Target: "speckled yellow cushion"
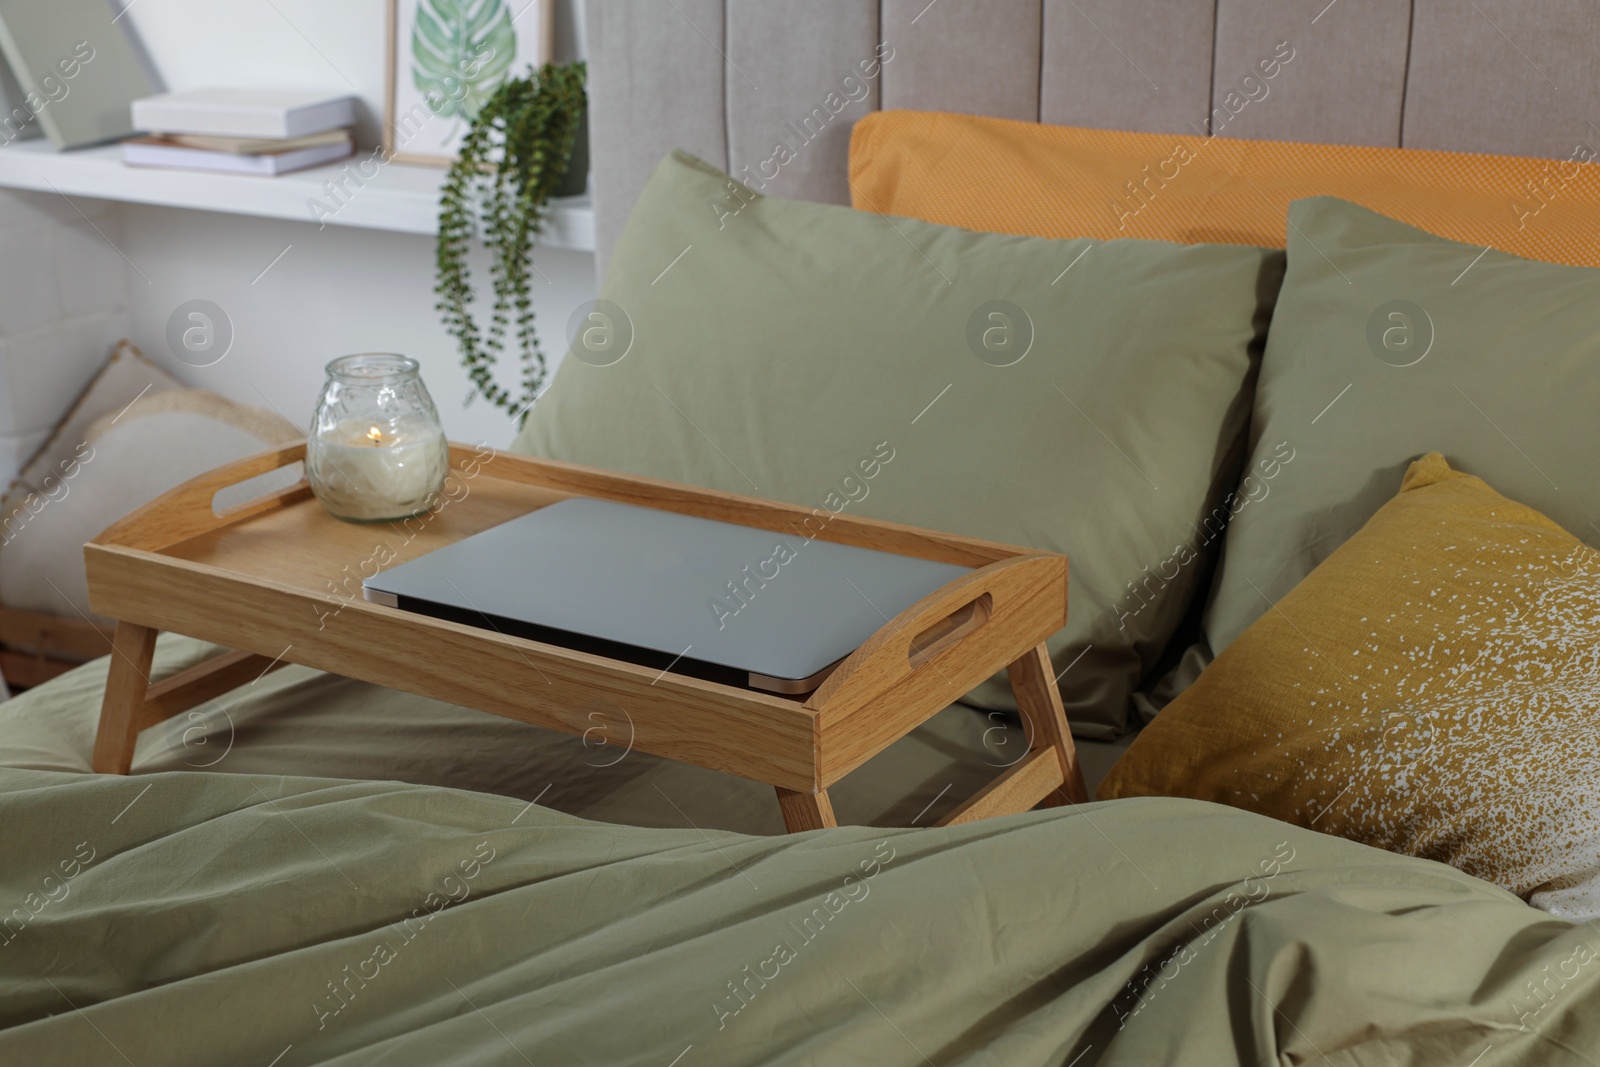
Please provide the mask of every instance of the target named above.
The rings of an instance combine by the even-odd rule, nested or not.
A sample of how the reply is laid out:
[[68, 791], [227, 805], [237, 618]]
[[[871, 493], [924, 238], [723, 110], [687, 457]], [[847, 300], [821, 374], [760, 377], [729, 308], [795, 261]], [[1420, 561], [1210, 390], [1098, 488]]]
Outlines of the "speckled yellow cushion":
[[1541, 514], [1507, 499], [1432, 453], [1412, 464], [1396, 497], [1235, 642], [1141, 734], [1099, 789], [1100, 798], [1171, 794], [1226, 803], [1398, 852], [1441, 860], [1521, 894], [1539, 893], [1559, 911], [1593, 915], [1600, 832], [1600, 555]]

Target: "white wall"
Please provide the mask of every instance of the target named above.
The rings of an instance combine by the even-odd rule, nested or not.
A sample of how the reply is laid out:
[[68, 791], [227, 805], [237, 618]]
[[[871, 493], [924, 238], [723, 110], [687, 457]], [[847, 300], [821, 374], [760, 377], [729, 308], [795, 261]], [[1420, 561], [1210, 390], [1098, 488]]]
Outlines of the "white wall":
[[[306, 425], [323, 381], [323, 365], [338, 355], [365, 351], [397, 351], [421, 360], [423, 374], [452, 439], [507, 444], [514, 433], [508, 417], [481, 400], [463, 408], [470, 384], [433, 305], [434, 241], [427, 237], [127, 204], [122, 210], [122, 248], [150, 284], [129, 270], [128, 287], [133, 337], [145, 353], [186, 382], [249, 404], [274, 407], [296, 425]], [[573, 309], [593, 296], [593, 256], [581, 253], [535, 249], [534, 260], [547, 281], [535, 275], [531, 283], [541, 340], [553, 366], [565, 349], [566, 320]], [[198, 369], [177, 359], [165, 342], [168, 316], [180, 305], [194, 299], [209, 300], [225, 311], [235, 332], [231, 351], [216, 364]], [[481, 304], [489, 292], [484, 255], [472, 262]], [[514, 388], [515, 366], [500, 379]], [[287, 253], [260, 275], [287, 246]]]
[[[452, 438], [506, 444], [514, 433], [508, 419], [481, 400], [464, 409], [469, 383], [433, 306], [434, 244], [432, 238], [127, 204], [118, 208], [121, 250], [127, 257], [126, 284], [134, 343], [184, 381], [247, 403], [276, 406], [297, 425], [307, 423], [329, 359], [352, 351], [396, 351], [417, 357]], [[168, 90], [219, 84], [293, 84], [359, 94], [364, 102], [359, 135], [365, 145], [378, 143], [386, 72], [387, 0], [136, 0], [124, 17]], [[592, 255], [537, 249], [533, 293], [542, 341], [554, 367], [565, 347], [565, 323], [574, 307], [595, 295]], [[224, 309], [236, 329], [232, 351], [214, 367], [190, 368], [167, 349], [166, 322], [175, 307], [191, 299], [207, 299]], [[556, 0], [556, 59], [583, 56], [580, 0]], [[474, 275], [480, 295], [489, 291], [481, 260]], [[286, 246], [290, 250], [258, 281], [253, 281]], [[501, 378], [510, 386], [517, 378], [514, 365]], [[517, 9], [531, 0], [510, 0]]]
[[124, 262], [109, 242], [123, 243], [116, 210], [91, 200], [72, 204], [53, 194], [0, 191], [0, 487], [6, 485], [39, 446], [129, 326]]

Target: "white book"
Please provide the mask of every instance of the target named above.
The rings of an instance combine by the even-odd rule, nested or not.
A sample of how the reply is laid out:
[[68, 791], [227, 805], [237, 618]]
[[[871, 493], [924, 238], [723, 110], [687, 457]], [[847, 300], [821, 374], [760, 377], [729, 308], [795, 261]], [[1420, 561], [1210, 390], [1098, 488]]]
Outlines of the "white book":
[[250, 155], [192, 148], [160, 143], [150, 139], [134, 139], [123, 143], [124, 162], [131, 166], [155, 167], [225, 172], [265, 176], [278, 175], [343, 159], [352, 153], [353, 147], [348, 139], [338, 143], [314, 146], [275, 153]]
[[356, 120], [356, 98], [351, 95], [331, 95], [323, 90], [211, 87], [167, 93], [135, 100], [132, 105], [132, 124], [139, 130], [151, 132], [197, 134], [233, 137], [296, 138], [354, 124]]

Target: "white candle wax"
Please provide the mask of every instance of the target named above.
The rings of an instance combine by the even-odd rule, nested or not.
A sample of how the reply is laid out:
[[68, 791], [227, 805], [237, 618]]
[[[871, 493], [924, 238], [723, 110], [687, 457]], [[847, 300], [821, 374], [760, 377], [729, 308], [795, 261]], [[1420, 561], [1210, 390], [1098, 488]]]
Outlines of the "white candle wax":
[[308, 442], [308, 457], [316, 468], [318, 494], [331, 511], [342, 518], [376, 521], [405, 517], [426, 509], [445, 478], [448, 450], [436, 428], [410, 427], [404, 419], [395, 426], [375, 425], [364, 420], [348, 419]]

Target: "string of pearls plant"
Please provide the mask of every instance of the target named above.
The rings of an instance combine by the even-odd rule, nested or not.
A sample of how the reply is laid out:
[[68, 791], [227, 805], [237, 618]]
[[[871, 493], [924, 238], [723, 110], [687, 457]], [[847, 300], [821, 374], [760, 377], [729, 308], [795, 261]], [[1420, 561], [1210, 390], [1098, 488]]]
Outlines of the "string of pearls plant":
[[[448, 171], [441, 198], [436, 258], [437, 309], [457, 346], [477, 394], [522, 421], [547, 377], [547, 364], [538, 339], [529, 287], [532, 248], [549, 198], [566, 176], [586, 109], [585, 64], [547, 65], [501, 84], [475, 114], [460, 151]], [[481, 330], [473, 314], [474, 293], [467, 260], [473, 237], [480, 237], [489, 249], [493, 299], [487, 331]], [[501, 385], [494, 373], [513, 327], [521, 377], [515, 392]]]

